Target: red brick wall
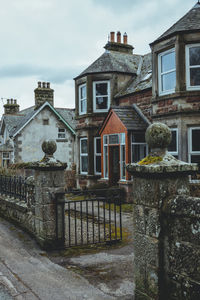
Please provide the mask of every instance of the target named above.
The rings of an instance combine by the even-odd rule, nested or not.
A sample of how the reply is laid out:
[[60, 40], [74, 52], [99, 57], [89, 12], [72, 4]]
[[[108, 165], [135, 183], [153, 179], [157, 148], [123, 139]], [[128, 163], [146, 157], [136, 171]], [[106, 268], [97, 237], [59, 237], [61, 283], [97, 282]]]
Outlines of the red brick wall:
[[119, 105], [122, 106], [128, 106], [133, 104], [137, 104], [140, 109], [141, 109], [145, 116], [151, 120], [151, 104], [152, 92], [150, 88], [149, 90], [147, 90], [130, 95], [119, 99]]

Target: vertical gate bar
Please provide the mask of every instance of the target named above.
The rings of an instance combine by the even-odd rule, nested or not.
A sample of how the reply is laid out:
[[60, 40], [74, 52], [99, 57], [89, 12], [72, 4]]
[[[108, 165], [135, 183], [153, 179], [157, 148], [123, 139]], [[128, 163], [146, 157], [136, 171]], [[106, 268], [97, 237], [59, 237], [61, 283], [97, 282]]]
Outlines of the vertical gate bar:
[[80, 201], [80, 206], [81, 220], [81, 244], [83, 244], [83, 224], [82, 211], [82, 201]]
[[109, 200], [109, 228], [110, 242], [112, 240], [111, 231], [111, 204]]
[[92, 218], [93, 232], [93, 244], [94, 242], [94, 201], [92, 201]]
[[115, 240], [117, 240], [117, 228], [116, 215], [116, 202], [114, 202], [114, 215], [115, 229]]
[[68, 201], [68, 226], [69, 240], [69, 248], [71, 245], [71, 230], [70, 225], [71, 227], [70, 220], [70, 204]]
[[87, 226], [87, 245], [89, 242], [89, 238], [88, 225], [88, 201], [86, 200], [85, 199], [86, 203], [86, 212]]
[[120, 210], [120, 240], [122, 240], [122, 220], [121, 207], [121, 201], [119, 202]]
[[100, 215], [99, 208], [100, 210], [99, 201], [98, 199], [98, 231], [99, 243], [101, 239], [100, 238]]
[[103, 213], [104, 227], [104, 242], [106, 239], [106, 225], [105, 212], [105, 200], [103, 200]]
[[76, 212], [76, 202], [74, 202], [75, 218], [75, 245], [77, 245], [77, 220], [76, 217], [77, 219]]

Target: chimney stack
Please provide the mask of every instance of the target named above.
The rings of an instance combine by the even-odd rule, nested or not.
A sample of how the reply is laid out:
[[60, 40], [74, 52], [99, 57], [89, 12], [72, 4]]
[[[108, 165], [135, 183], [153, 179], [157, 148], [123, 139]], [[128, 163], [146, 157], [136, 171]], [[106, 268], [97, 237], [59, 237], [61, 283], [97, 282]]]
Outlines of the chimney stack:
[[17, 100], [15, 99], [7, 99], [7, 104], [4, 105], [4, 114], [8, 114], [13, 115], [18, 113], [19, 111], [19, 105], [17, 104]]
[[123, 42], [126, 46], [128, 42], [128, 37], [126, 31], [123, 36]]
[[47, 101], [48, 102], [53, 106], [54, 106], [54, 90], [50, 88], [50, 83], [48, 82], [42, 82], [42, 84], [39, 80], [38, 85], [38, 87], [34, 90], [35, 96], [35, 109], [37, 109]]
[[124, 33], [123, 38], [123, 42], [121, 42], [121, 33], [119, 30], [116, 35], [117, 39], [116, 43], [115, 40], [115, 32], [113, 31], [111, 32], [110, 33], [110, 41], [106, 44], [104, 48], [109, 51], [114, 51], [128, 54], [132, 54], [133, 52], [134, 47], [133, 46], [128, 44], [128, 37], [126, 32]]
[[117, 33], [117, 43], [121, 43], [121, 34], [119, 30]]

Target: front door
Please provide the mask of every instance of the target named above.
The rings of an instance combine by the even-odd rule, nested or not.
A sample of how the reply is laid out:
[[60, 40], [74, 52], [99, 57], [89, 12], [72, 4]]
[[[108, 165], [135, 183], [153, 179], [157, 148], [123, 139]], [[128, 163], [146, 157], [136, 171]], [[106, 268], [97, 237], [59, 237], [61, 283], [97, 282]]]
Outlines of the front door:
[[116, 185], [120, 178], [120, 161], [119, 150], [119, 146], [110, 146], [109, 149], [109, 181], [110, 185]]

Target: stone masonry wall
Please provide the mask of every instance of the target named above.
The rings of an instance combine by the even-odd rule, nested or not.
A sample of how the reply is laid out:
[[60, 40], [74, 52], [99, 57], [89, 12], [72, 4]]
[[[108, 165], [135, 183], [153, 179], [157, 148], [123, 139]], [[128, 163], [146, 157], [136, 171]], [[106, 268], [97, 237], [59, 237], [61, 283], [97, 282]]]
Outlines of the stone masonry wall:
[[164, 262], [164, 278], [166, 283], [165, 290], [166, 299], [195, 300], [200, 299], [200, 198], [197, 198], [184, 195], [179, 195], [168, 200], [163, 210], [163, 220], [162, 224], [163, 228]]

